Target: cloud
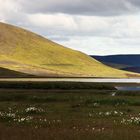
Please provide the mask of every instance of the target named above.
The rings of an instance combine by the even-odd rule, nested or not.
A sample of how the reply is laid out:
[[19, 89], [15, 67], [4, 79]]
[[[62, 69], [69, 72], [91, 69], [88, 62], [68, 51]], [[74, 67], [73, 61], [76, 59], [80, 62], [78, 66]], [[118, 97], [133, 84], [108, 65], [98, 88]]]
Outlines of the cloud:
[[138, 0], [84, 0], [75, 0], [74, 2], [66, 0], [4, 0], [0, 0], [1, 5], [0, 12], [0, 21], [9, 23], [20, 26], [37, 33], [42, 35], [50, 39], [68, 47], [82, 51], [89, 54], [104, 54], [127, 53], [136, 53], [140, 52], [140, 40], [139, 42], [140, 34], [140, 1]]
[[140, 4], [139, 0], [87, 0], [89, 1], [83, 0], [74, 0], [74, 2], [67, 0], [29, 0], [31, 1], [24, 0], [20, 0], [22, 7], [23, 5], [23, 10], [28, 12], [35, 13], [61, 13], [68, 14], [85, 15], [89, 15], [94, 16], [92, 15], [99, 16], [105, 16], [122, 15], [127, 14], [134, 13], [139, 11]]
[[52, 14], [54, 15], [48, 14], [31, 14], [29, 15], [28, 16], [28, 21], [30, 25], [40, 28], [43, 31], [47, 31], [50, 35], [75, 36], [85, 36], [106, 37], [106, 36], [114, 38], [139, 38], [140, 36], [140, 30], [139, 26], [140, 24], [140, 20], [139, 15], [121, 16], [115, 17], [111, 17], [85, 16], [77, 16], [62, 14]]
[[[60, 29], [66, 30], [64, 29], [69, 30], [76, 28], [77, 25], [76, 25], [72, 16], [60, 14], [50, 15], [52, 14], [31, 14], [33, 15], [28, 15], [28, 19], [30, 23], [31, 22], [34, 25], [41, 27], [46, 27], [57, 30], [57, 29], [62, 30]], [[39, 20], [36, 20], [37, 19]]]
[[1, 5], [0, 10], [0, 19], [3, 20], [12, 19], [10, 18], [14, 17], [15, 14], [18, 13], [18, 12], [20, 8], [20, 6], [17, 2], [16, 4], [16, 0], [15, 1], [13, 0], [0, 0]]
[[79, 50], [88, 54], [93, 55], [105, 55], [122, 54], [139, 54], [140, 50], [139, 43], [140, 45], [140, 40], [136, 39], [113, 39], [109, 37], [92, 37], [86, 36], [88, 37], [74, 37], [70, 39], [72, 40], [66, 41], [57, 41], [60, 43], [73, 49]]

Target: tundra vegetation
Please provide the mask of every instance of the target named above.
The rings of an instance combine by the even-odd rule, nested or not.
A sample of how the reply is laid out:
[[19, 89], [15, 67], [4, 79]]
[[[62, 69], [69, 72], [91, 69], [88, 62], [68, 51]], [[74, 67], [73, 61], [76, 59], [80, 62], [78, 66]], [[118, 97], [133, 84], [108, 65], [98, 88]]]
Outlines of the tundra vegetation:
[[101, 90], [101, 88], [91, 89], [82, 89], [77, 90], [73, 89], [58, 90], [48, 89], [22, 89], [20, 88], [16, 89], [12, 88], [2, 89], [1, 87], [0, 92], [0, 139], [9, 140], [33, 140], [42, 140], [46, 139], [53, 140], [66, 140], [64, 139], [73, 140], [94, 140], [92, 139], [101, 140], [139, 140], [140, 134], [140, 91], [118, 91], [114, 89], [107, 88]]

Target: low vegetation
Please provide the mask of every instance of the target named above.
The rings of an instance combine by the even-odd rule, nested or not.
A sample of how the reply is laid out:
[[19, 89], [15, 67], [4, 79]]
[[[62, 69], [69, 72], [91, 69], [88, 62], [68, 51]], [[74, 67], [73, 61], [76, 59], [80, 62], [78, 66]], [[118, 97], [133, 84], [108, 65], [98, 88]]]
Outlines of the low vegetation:
[[66, 140], [64, 139], [73, 140], [94, 140], [92, 139], [101, 140], [139, 140], [140, 134], [140, 91], [135, 92], [110, 90], [62, 90], [64, 91], [57, 90], [53, 91], [40, 89], [31, 90], [29, 89], [22, 90], [24, 89], [0, 89], [0, 139], [9, 140], [33, 140], [42, 140], [46, 139], [53, 140]]
[[94, 83], [94, 84], [91, 82], [63, 82], [53, 82], [55, 81], [51, 82], [50, 81], [48, 82], [44, 82], [40, 81], [40, 82], [33, 81], [35, 82], [30, 81], [32, 82], [28, 81], [30, 82], [24, 81], [26, 82], [22, 81], [18, 82], [14, 81], [8, 82], [10, 81], [0, 81], [0, 88], [4, 88], [8, 89], [6, 88], [15, 89], [41, 89], [58, 90], [82, 90], [86, 89], [90, 90], [94, 89], [95, 91], [95, 89], [102, 90], [116, 90], [115, 86], [114, 85], [106, 84]]

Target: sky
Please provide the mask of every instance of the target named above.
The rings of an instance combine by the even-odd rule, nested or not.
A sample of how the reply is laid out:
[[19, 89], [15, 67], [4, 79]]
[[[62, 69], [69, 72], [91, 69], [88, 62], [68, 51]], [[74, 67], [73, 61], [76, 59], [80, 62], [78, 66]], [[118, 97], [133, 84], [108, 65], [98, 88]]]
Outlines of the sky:
[[70, 48], [81, 51], [87, 54], [92, 55], [100, 55], [123, 54], [140, 54], [140, 0], [73, 0], [75, 1], [69, 0], [0, 0], [0, 22], [3, 22], [19, 26], [39, 34], [58, 43]]

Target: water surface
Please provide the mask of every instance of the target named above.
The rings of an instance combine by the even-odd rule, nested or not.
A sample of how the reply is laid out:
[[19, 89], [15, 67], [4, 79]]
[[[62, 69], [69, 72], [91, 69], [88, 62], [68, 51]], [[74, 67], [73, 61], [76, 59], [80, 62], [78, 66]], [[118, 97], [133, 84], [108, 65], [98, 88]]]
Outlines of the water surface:
[[116, 86], [117, 90], [124, 91], [140, 91], [140, 86]]
[[76, 82], [86, 82], [101, 83], [136, 83], [140, 84], [140, 79], [134, 78], [136, 79], [119, 79], [103, 78], [0, 78], [0, 81], [26, 81], [24, 82], [29, 81], [40, 81], [44, 82], [47, 81], [45, 82], [50, 81], [61, 81]]
[[131, 79], [117, 79], [113, 78], [115, 79], [107, 78], [0, 78], [0, 82], [6, 81], [7, 82], [47, 82], [51, 81], [51, 82], [55, 81], [54, 82], [58, 81], [65, 82], [86, 82], [99, 83], [103, 84], [101, 83], [107, 83], [112, 84], [119, 90], [134, 91], [140, 91], [140, 79], [135, 78]]

